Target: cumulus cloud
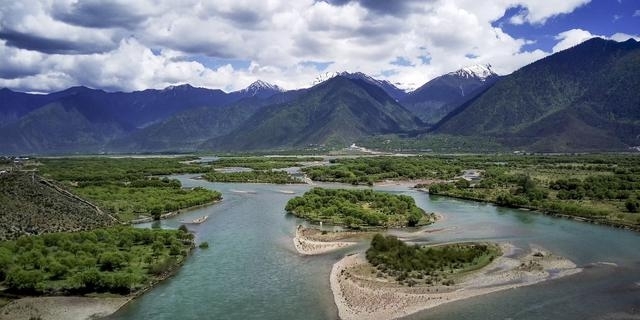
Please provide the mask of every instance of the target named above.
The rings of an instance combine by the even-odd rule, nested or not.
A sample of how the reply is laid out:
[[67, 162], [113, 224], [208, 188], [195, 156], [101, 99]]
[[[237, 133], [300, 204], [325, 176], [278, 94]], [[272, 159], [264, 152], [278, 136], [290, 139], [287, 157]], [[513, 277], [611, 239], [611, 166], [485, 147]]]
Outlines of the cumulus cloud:
[[[406, 88], [419, 86], [434, 77], [469, 64], [491, 63], [497, 72], [506, 74], [550, 53], [539, 50], [523, 50], [530, 40], [512, 37], [491, 23], [502, 17], [508, 8], [521, 7], [517, 23], [543, 24], [548, 18], [571, 12], [590, 0], [545, 1], [527, 0], [434, 0], [430, 1], [344, 0], [278, 0], [262, 1], [240, 0], [200, 1], [141, 0], [137, 1], [99, 0], [24, 0], [0, 5], [0, 85], [23, 91], [52, 91], [75, 85], [82, 85], [109, 90], [130, 91], [186, 83], [198, 86], [237, 90], [260, 78], [289, 89], [309, 86], [320, 72], [360, 71], [397, 83]], [[558, 36], [557, 50], [574, 44], [580, 39], [594, 35], [570, 30]], [[199, 61], [245, 61], [242, 65], [225, 63], [214, 65]]]
[[558, 34], [555, 38], [560, 41], [552, 48], [553, 53], [560, 51], [570, 48], [585, 41], [595, 37], [600, 37], [600, 38], [613, 40], [621, 42], [630, 39], [640, 40], [640, 36], [635, 35], [631, 35], [623, 33], [616, 33], [610, 36], [600, 35], [595, 35], [588, 31], [580, 29], [572, 29]]

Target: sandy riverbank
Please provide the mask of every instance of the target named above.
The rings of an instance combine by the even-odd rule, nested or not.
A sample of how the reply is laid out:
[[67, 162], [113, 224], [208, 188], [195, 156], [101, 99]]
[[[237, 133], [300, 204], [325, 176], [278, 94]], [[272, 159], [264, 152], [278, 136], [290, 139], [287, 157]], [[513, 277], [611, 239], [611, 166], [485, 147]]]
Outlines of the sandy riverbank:
[[0, 320], [27, 320], [35, 318], [45, 320], [76, 320], [95, 319], [107, 316], [115, 312], [129, 301], [131, 298], [127, 297], [109, 298], [81, 297], [30, 297], [16, 300], [7, 305], [0, 310]]
[[528, 285], [577, 273], [583, 270], [569, 260], [552, 254], [541, 248], [533, 248], [525, 255], [518, 257], [511, 257], [517, 251], [512, 245], [502, 244], [503, 255], [484, 268], [464, 276], [454, 286], [430, 286], [422, 285], [410, 287], [377, 279], [374, 274], [362, 272], [367, 269], [368, 264], [363, 254], [347, 256], [333, 265], [330, 277], [331, 288], [339, 311], [339, 317], [344, 320], [357, 319], [394, 319], [446, 303], [489, 293]]
[[319, 255], [357, 244], [355, 241], [343, 241], [343, 240], [360, 236], [365, 236], [365, 233], [361, 232], [329, 232], [323, 235], [320, 230], [304, 228], [303, 226], [299, 225], [296, 230], [295, 237], [293, 238], [294, 246], [299, 253], [305, 255]]

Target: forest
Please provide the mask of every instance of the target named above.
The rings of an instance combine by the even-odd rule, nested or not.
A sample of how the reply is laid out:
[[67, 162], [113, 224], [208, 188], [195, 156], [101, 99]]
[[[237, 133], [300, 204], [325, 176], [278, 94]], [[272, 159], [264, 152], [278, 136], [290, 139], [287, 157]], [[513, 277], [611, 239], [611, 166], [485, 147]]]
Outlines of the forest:
[[33, 236], [23, 236], [15, 240], [0, 242], [0, 283], [9, 293], [33, 295], [76, 295], [100, 292], [107, 292], [117, 294], [128, 294], [144, 288], [159, 279], [167, 275], [180, 265], [194, 246], [193, 235], [183, 230], [162, 230], [140, 229], [129, 227], [112, 228], [70, 233], [64, 232]]
[[210, 165], [215, 168], [236, 167], [249, 168], [255, 170], [268, 170], [292, 167], [299, 167], [305, 162], [322, 161], [323, 157], [288, 157], [281, 156], [277, 157], [221, 157], [217, 160], [210, 162]]
[[286, 172], [282, 171], [258, 170], [252, 170], [254, 171], [240, 172], [234, 172], [226, 173], [214, 171], [209, 172], [203, 175], [203, 178], [208, 181], [215, 182], [247, 183], [263, 183], [286, 184], [292, 184], [303, 183], [303, 181], [290, 175]]
[[202, 188], [182, 189], [180, 181], [173, 179], [154, 177], [156, 175], [162, 175], [186, 173], [198, 173], [210, 170], [210, 168], [190, 162], [196, 158], [190, 157], [156, 158], [120, 158], [98, 157], [79, 157], [77, 158], [52, 158], [38, 159], [38, 164], [33, 166], [43, 176], [60, 182], [70, 191], [93, 202], [102, 209], [112, 214], [122, 221], [126, 222], [141, 217], [153, 217], [157, 219], [162, 214], [220, 200], [223, 196], [218, 192]]
[[418, 284], [425, 284], [430, 285], [437, 284], [450, 285], [454, 284], [454, 275], [478, 269], [484, 267], [501, 254], [501, 250], [496, 245], [477, 243], [461, 243], [432, 246], [407, 245], [393, 236], [385, 236], [377, 233], [373, 238], [370, 247], [366, 252], [366, 258], [378, 271], [377, 277], [392, 277], [399, 282], [411, 286]]
[[354, 229], [371, 227], [380, 228], [403, 227], [411, 227], [430, 224], [436, 220], [434, 214], [425, 214], [424, 210], [417, 207], [413, 198], [405, 195], [397, 195], [365, 189], [336, 189], [314, 188], [303, 195], [290, 199], [284, 209], [295, 216], [315, 222], [325, 222], [336, 225], [342, 225]]
[[316, 181], [337, 182], [355, 184], [366, 184], [371, 185], [375, 182], [386, 180], [421, 179], [432, 178], [452, 178], [460, 172], [463, 168], [459, 160], [455, 158], [443, 158], [427, 156], [411, 157], [399, 157], [383, 156], [381, 157], [367, 157], [335, 159], [331, 160], [332, 166], [319, 166], [303, 168], [303, 170], [312, 180]]

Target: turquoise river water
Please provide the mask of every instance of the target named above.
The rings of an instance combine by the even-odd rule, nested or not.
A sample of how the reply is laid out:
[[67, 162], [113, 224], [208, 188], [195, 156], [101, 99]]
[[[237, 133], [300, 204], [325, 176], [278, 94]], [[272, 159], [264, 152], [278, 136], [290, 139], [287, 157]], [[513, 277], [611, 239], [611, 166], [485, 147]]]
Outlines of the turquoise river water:
[[[347, 253], [365, 250], [366, 244], [321, 256], [301, 256], [296, 252], [292, 241], [296, 225], [303, 221], [285, 214], [284, 207], [288, 199], [309, 189], [310, 185], [291, 185], [210, 183], [183, 175], [176, 177], [187, 187], [201, 186], [221, 191], [225, 200], [220, 203], [183, 214], [175, 218], [161, 222], [163, 228], [178, 228], [180, 220], [210, 215], [205, 223], [190, 227], [196, 234], [197, 242], [208, 241], [210, 249], [196, 250], [176, 275], [127, 305], [108, 319], [337, 319], [337, 311], [329, 285], [329, 275], [332, 265]], [[401, 186], [376, 187], [382, 191], [411, 195], [425, 211], [442, 213], [446, 218], [427, 228], [445, 230], [431, 233], [410, 233], [399, 230], [389, 232], [404, 239], [428, 243], [473, 240], [507, 241], [523, 247], [533, 243], [570, 259], [586, 269], [579, 274], [531, 286], [504, 291], [447, 304], [412, 315], [410, 319], [640, 319], [640, 233], [566, 220], [518, 210], [499, 208], [492, 205], [433, 196]]]

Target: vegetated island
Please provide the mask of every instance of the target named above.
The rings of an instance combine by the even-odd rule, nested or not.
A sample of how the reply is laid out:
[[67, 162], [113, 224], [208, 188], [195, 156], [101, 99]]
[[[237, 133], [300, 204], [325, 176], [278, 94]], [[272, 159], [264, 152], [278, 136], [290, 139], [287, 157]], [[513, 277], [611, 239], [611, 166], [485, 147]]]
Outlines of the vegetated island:
[[249, 157], [221, 157], [214, 161], [210, 162], [210, 165], [215, 168], [221, 168], [236, 167], [247, 168], [255, 170], [268, 170], [292, 167], [299, 167], [306, 163], [323, 161], [323, 157], [287, 157], [283, 156], [275, 157], [260, 157], [253, 156]]
[[502, 290], [524, 286], [577, 273], [581, 271], [573, 262], [548, 252], [541, 248], [533, 248], [524, 255], [515, 256], [515, 247], [509, 244], [473, 243], [459, 243], [430, 246], [410, 246], [392, 236], [384, 236], [377, 234], [373, 239], [366, 255], [358, 254], [348, 256], [333, 265], [330, 277], [331, 286], [341, 319], [394, 319], [450, 302]]
[[211, 171], [201, 176], [206, 180], [212, 182], [246, 183], [262, 183], [285, 184], [301, 184], [306, 182], [302, 180], [292, 176], [286, 172], [282, 171], [262, 170], [251, 170], [253, 171], [239, 172], [225, 172]]
[[1, 293], [8, 303], [0, 311], [0, 319], [87, 319], [111, 314], [130, 300], [141, 294], [158, 282], [172, 275], [185, 260], [189, 253], [194, 247], [193, 235], [185, 230], [162, 230], [140, 229], [128, 227], [111, 228], [71, 233], [66, 232], [45, 234], [36, 236], [22, 236], [15, 240], [0, 242], [0, 279]]
[[345, 240], [368, 235], [357, 231], [369, 231], [388, 228], [413, 227], [427, 225], [433, 223], [437, 217], [433, 213], [427, 214], [420, 208], [416, 206], [413, 198], [403, 195], [394, 195], [387, 193], [370, 190], [313, 188], [303, 195], [290, 199], [285, 208], [287, 212], [310, 221], [318, 223], [322, 222], [338, 226], [343, 226], [351, 230], [336, 232], [314, 231], [298, 226], [293, 242], [299, 253], [310, 255], [323, 253], [355, 244], [355, 242]]

